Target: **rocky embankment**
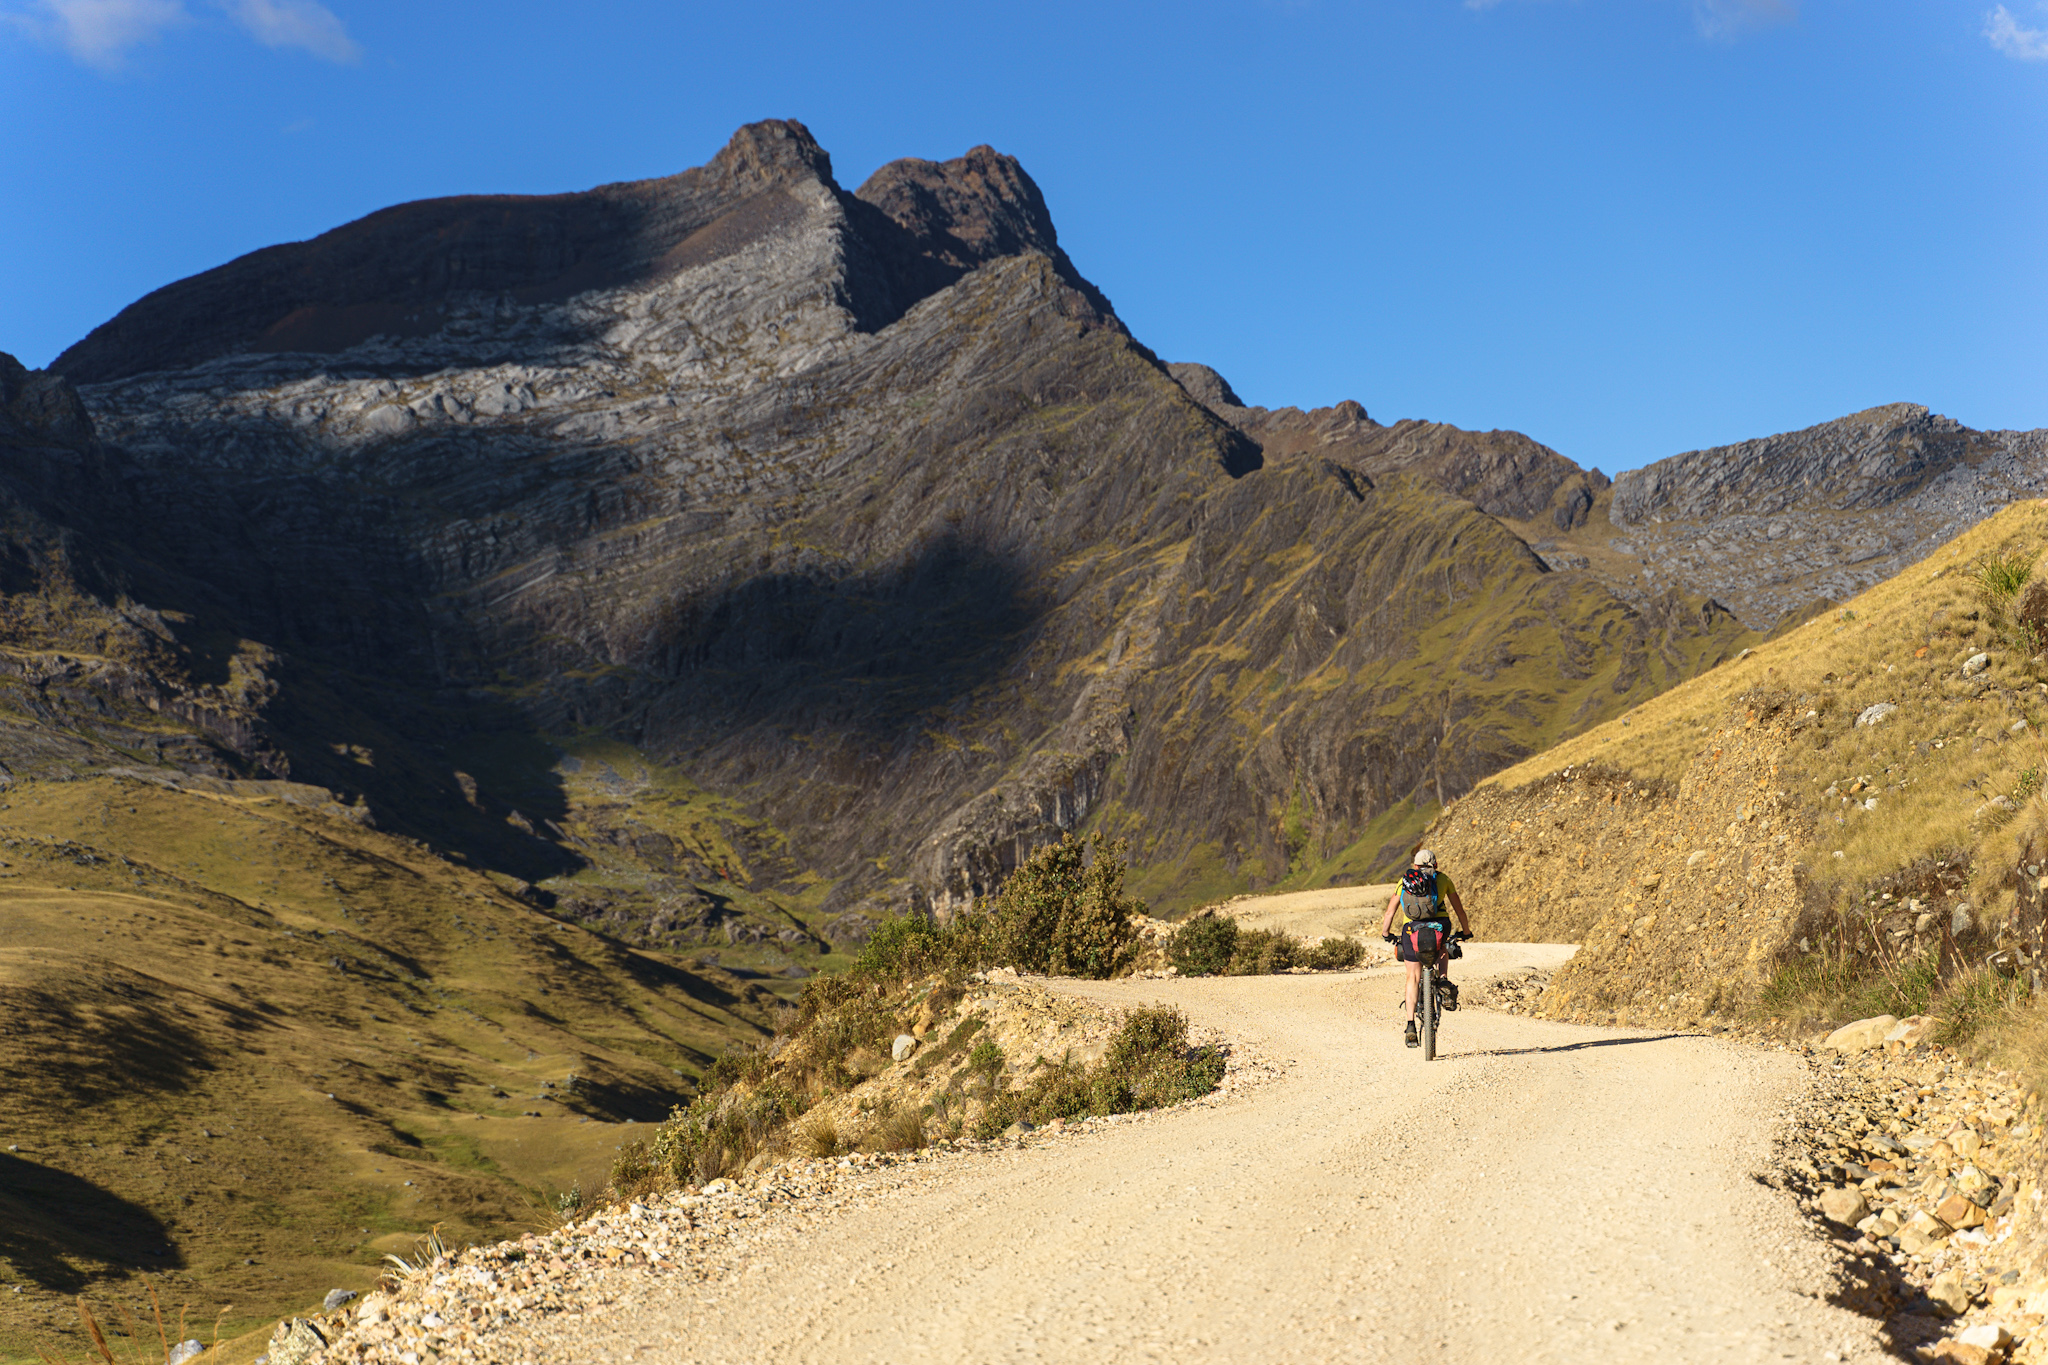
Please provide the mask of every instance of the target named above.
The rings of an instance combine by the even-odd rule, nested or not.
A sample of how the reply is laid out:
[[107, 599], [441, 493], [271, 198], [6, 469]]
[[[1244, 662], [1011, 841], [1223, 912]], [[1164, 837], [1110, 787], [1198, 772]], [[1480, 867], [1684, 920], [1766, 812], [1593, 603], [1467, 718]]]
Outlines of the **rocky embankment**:
[[1496, 941], [1579, 941], [1581, 948], [1544, 994], [1542, 1014], [1581, 1022], [1692, 1025], [1753, 998], [1792, 936], [1802, 904], [1796, 862], [1806, 821], [1778, 779], [1789, 721], [1748, 711], [1709, 737], [1677, 785], [1648, 781], [1594, 765], [1569, 768], [1512, 791], [1486, 786], [1457, 802], [1426, 836], [1461, 883], [1487, 892], [1474, 898], [1474, 931]]
[[2043, 1107], [2040, 1094], [2010, 1072], [1970, 1067], [1953, 1053], [1924, 1041], [1936, 1025], [1920, 1018], [1897, 1022], [1887, 1016], [1845, 1027], [1815, 1051], [1816, 1082], [1805, 1101], [1786, 1117], [1771, 1182], [1800, 1198], [1845, 1258], [1851, 1307], [1884, 1320], [1894, 1347], [1928, 1359], [1987, 1365], [2007, 1358], [2030, 1365], [2048, 1358], [2048, 1244], [2042, 1240]]

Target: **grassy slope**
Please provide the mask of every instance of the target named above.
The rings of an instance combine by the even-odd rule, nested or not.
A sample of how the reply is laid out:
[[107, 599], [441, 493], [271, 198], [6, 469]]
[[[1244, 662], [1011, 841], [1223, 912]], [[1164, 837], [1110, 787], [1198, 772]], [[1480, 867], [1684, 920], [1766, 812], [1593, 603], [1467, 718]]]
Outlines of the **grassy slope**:
[[[1994, 950], [2039, 942], [2041, 890], [2036, 882], [2048, 816], [2036, 792], [2048, 759], [2039, 728], [2048, 715], [2048, 666], [2016, 648], [1981, 594], [1974, 568], [1991, 558], [2037, 561], [2048, 542], [2048, 503], [2009, 507], [1902, 574], [1704, 675], [1499, 773], [1440, 819], [1429, 837], [1475, 867], [1497, 869], [1464, 884], [1483, 921], [1489, 892], [1523, 899], [1494, 908], [1519, 933], [1563, 922], [1586, 947], [1561, 982], [1609, 1013], [1655, 1017], [1675, 1000], [1686, 1010], [1761, 1010], [1772, 1015], [1823, 1019], [1936, 1006], [1970, 1029], [2001, 1020], [2007, 1045], [2025, 1051], [2040, 1028], [2031, 1009], [1987, 1012], [1985, 1001], [2012, 991], [1975, 966]], [[1899, 709], [1881, 724], [1858, 727], [1856, 717], [1880, 701]], [[1947, 936], [1953, 908], [1966, 904], [1970, 926], [1960, 942]], [[1992, 656], [1989, 670], [1965, 679], [1960, 665], [1979, 650]], [[1905, 904], [1915, 896], [1936, 912], [1925, 925]], [[1567, 893], [1593, 888], [1600, 904], [1573, 906]], [[1999, 794], [2015, 802], [2010, 817], [1985, 806]]]
[[[1368, 655], [1333, 649], [1299, 676], [1289, 676], [1289, 659], [1252, 660], [1236, 641], [1287, 637], [1291, 618], [1329, 568], [1309, 546], [1297, 545], [1250, 597], [1255, 608], [1200, 652], [1173, 667], [1179, 697], [1229, 694], [1245, 755], [1287, 732], [1334, 695], [1357, 701], [1347, 726], [1365, 736], [1361, 759], [1440, 733], [1451, 757], [1447, 784], [1455, 790], [1459, 760], [1543, 752], [1584, 727], [1643, 703], [1762, 639], [1725, 617], [1713, 631], [1681, 631], [1634, 613], [1585, 573], [1545, 573], [1531, 566], [1525, 549], [1490, 517], [1397, 479], [1381, 485], [1389, 529], [1362, 548], [1384, 562], [1387, 607], [1351, 628], [1368, 640]], [[1426, 782], [1423, 796], [1400, 799], [1355, 830], [1320, 823], [1299, 789], [1274, 793], [1272, 819], [1290, 856], [1283, 874], [1272, 878], [1210, 843], [1166, 864], [1146, 856], [1159, 835], [1135, 839], [1133, 890], [1163, 913], [1187, 909], [1254, 889], [1280, 891], [1379, 880], [1441, 809]], [[1186, 701], [1158, 723], [1196, 743], [1207, 714]], [[1137, 832], [1127, 813], [1112, 802], [1092, 822], [1109, 832]]]
[[[1821, 720], [1787, 749], [1785, 774], [1793, 798], [1807, 804], [1818, 832], [1814, 850], [1823, 855], [1810, 870], [1824, 888], [1858, 885], [1900, 865], [1945, 849], [1968, 850], [1979, 841], [1970, 815], [1989, 795], [2012, 791], [2024, 771], [2048, 760], [2038, 728], [2048, 714], [2042, 668], [2002, 644], [1982, 608], [1970, 567], [1986, 554], [2015, 552], [2034, 560], [2048, 542], [2048, 504], [2032, 502], [2006, 509], [1898, 576], [1704, 676], [1643, 703], [1628, 714], [1571, 738], [1490, 779], [1486, 786], [1508, 790], [1570, 766], [1595, 762], [1645, 778], [1677, 782], [1711, 731], [1752, 691], [1784, 692], [1798, 708], [1818, 710]], [[1828, 784], [1872, 777], [1878, 810], [1858, 813], [1820, 795]], [[1899, 705], [1898, 714], [1877, 727], [1855, 727], [1856, 716], [1879, 701]], [[1981, 649], [1993, 654], [1992, 669], [1974, 680], [1961, 677], [1960, 664]], [[2031, 730], [2015, 737], [2010, 727], [2029, 719]]]
[[378, 1257], [437, 1222], [453, 1237], [481, 1236], [534, 1221], [544, 1191], [600, 1181], [628, 1118], [651, 1121], [732, 1038], [758, 1036], [776, 1015], [778, 997], [750, 981], [619, 944], [553, 920], [418, 845], [277, 798], [268, 784], [223, 784], [215, 795], [105, 776], [73, 782], [20, 782], [0, 805], [0, 892], [7, 932], [0, 944], [0, 1134], [16, 1151], [0, 1153], [0, 1277], [26, 1292], [0, 1295], [0, 1358], [26, 1356], [31, 1337], [78, 1347], [71, 1294], [140, 1296], [143, 1275], [205, 1319], [232, 1303], [231, 1325], [287, 1311], [335, 1285], [364, 1285]]

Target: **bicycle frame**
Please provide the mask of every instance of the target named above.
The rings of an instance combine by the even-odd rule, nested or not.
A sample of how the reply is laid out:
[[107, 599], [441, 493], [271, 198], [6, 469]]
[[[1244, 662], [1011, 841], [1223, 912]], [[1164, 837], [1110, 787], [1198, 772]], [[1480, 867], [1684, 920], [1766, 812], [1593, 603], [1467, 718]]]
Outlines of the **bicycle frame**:
[[1425, 1062], [1436, 1058], [1436, 1039], [1439, 1017], [1438, 976], [1441, 954], [1432, 954], [1421, 963], [1422, 969], [1418, 986], [1416, 1006], [1416, 1017]]

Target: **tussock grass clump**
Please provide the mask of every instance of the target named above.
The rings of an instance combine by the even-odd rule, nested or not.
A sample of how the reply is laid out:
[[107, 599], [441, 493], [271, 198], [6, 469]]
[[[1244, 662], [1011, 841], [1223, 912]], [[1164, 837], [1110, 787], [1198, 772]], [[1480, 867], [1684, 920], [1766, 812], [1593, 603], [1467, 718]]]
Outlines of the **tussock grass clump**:
[[1243, 930], [1233, 918], [1208, 910], [1195, 915], [1170, 936], [1165, 946], [1165, 957], [1185, 976], [1271, 974], [1302, 965], [1317, 970], [1335, 970], [1357, 965], [1365, 955], [1365, 944], [1348, 937], [1328, 937], [1311, 944], [1278, 930]]
[[1117, 1114], [1164, 1106], [1209, 1093], [1221, 1082], [1225, 1061], [1219, 1048], [1189, 1046], [1186, 1019], [1176, 1008], [1160, 1007], [1135, 1011], [1122, 1022], [1099, 1065], [1089, 1069], [1072, 1063], [1045, 1063], [1024, 1089], [1000, 1093], [986, 1108], [975, 1129], [976, 1137], [995, 1137], [1020, 1119], [1037, 1125], [1054, 1119]]

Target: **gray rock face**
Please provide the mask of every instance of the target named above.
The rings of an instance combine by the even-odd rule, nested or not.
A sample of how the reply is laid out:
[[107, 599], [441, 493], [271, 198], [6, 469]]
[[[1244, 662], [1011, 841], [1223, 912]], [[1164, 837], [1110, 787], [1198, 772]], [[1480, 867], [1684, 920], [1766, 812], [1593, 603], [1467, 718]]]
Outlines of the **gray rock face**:
[[[1356, 405], [1225, 422], [1159, 367], [1066, 259], [1037, 190], [1016, 163], [984, 148], [950, 162], [894, 162], [849, 195], [799, 124], [745, 128], [711, 165], [674, 178], [538, 200], [471, 198], [397, 207], [302, 244], [267, 249], [142, 299], [61, 358], [92, 416], [103, 477], [21, 450], [2, 473], [57, 489], [79, 536], [120, 548], [138, 598], [275, 655], [234, 677], [289, 675], [255, 711], [267, 775], [329, 788], [400, 829], [536, 882], [592, 849], [563, 831], [562, 771], [538, 735], [598, 732], [620, 739], [770, 822], [734, 845], [761, 882], [814, 870], [844, 880], [825, 909], [852, 927], [893, 909], [971, 904], [1034, 847], [1114, 804], [1133, 831], [1162, 830], [1147, 859], [1170, 870], [1200, 846], [1232, 876], [1263, 880], [1288, 867], [1278, 808], [1305, 791], [1324, 847], [1337, 850], [1392, 805], [1426, 805], [1522, 755], [1554, 709], [1585, 724], [1714, 659], [1734, 624], [1678, 598], [1628, 605], [1586, 576], [1555, 575], [1486, 510], [1574, 525], [1606, 483], [1524, 437], [1415, 423], [1380, 426]], [[681, 879], [707, 872], [696, 852], [623, 828], [604, 853], [643, 861], [665, 889], [656, 916], [718, 918]], [[1230, 409], [1229, 386], [1183, 369], [1206, 399]]]
[[1840, 600], [1894, 574], [2008, 503], [2048, 491], [2048, 432], [1978, 432], [1914, 404], [1892, 404], [1795, 432], [1672, 457], [1616, 478], [1610, 508], [1616, 547], [1639, 562], [1643, 581], [1672, 580], [1726, 602], [1747, 624], [1766, 629], [1786, 613], [1817, 602]]

